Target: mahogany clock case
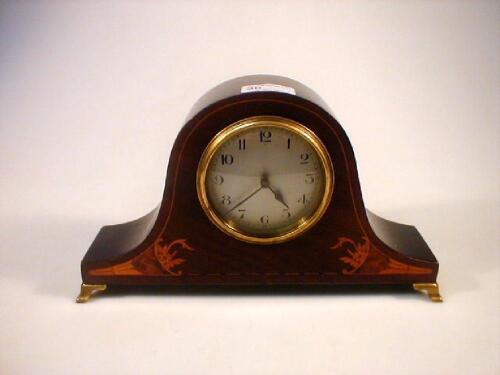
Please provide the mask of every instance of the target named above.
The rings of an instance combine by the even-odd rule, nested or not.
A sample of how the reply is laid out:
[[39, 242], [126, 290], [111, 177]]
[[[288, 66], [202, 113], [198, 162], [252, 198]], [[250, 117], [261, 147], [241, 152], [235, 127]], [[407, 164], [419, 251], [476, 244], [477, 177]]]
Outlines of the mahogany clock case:
[[[283, 77], [258, 75], [242, 77], [228, 81], [212, 89], [195, 104], [177, 137], [170, 156], [163, 197], [159, 207], [140, 219], [128, 223], [103, 227], [90, 247], [81, 263], [83, 285], [97, 286], [88, 293], [114, 285], [360, 285], [411, 285], [431, 292], [431, 287], [437, 287], [438, 262], [421, 236], [414, 227], [387, 221], [366, 210], [363, 203], [353, 150], [346, 133], [321, 98], [301, 83]], [[242, 242], [222, 232], [208, 219], [199, 202], [196, 189], [196, 174], [199, 161], [207, 145], [218, 132], [236, 121], [259, 115], [284, 117], [304, 125], [318, 136], [330, 154], [335, 174], [335, 185], [331, 202], [319, 222], [299, 237], [286, 242], [270, 245], [261, 245]], [[241, 93], [242, 85], [275, 84], [294, 88], [296, 95], [282, 92], [264, 91]]]

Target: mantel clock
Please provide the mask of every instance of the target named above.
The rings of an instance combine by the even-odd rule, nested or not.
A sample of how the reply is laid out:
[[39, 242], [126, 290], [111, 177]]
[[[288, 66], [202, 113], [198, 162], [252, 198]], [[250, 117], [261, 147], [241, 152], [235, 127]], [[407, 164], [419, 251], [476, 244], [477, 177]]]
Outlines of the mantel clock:
[[156, 209], [139, 219], [128, 223], [103, 227], [90, 247], [81, 264], [83, 284], [77, 302], [85, 302], [94, 293], [119, 285], [225, 286], [248, 285], [406, 285], [427, 293], [432, 301], [441, 301], [437, 284], [438, 262], [423, 239], [414, 227], [387, 221], [366, 210], [363, 203], [353, 150], [346, 134], [324, 102], [310, 89], [298, 82], [279, 76], [258, 75], [242, 77], [225, 82], [205, 94], [194, 106], [172, 149], [162, 202]]

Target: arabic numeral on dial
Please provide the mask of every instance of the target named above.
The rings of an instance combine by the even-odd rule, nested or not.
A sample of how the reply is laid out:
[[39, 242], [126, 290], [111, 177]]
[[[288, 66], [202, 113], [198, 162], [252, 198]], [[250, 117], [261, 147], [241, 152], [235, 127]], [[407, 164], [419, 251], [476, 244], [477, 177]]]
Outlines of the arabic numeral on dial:
[[265, 131], [261, 130], [260, 133], [260, 142], [264, 143], [268, 143], [271, 142], [271, 138], [272, 134], [270, 131]]
[[244, 214], [245, 216], [246, 209], [239, 209], [238, 211], [240, 214], [239, 218], [242, 219], [244, 219]]
[[214, 182], [218, 185], [219, 185], [223, 184], [224, 180], [224, 178], [220, 175], [215, 175], [214, 178]]
[[289, 218], [291, 217], [291, 213], [290, 213], [289, 209], [285, 208], [284, 210], [283, 208], [282, 214], [282, 218], [290, 219]]
[[221, 203], [224, 205], [230, 205], [231, 203], [231, 197], [227, 195], [223, 195], [221, 199]]
[[310, 201], [306, 198], [306, 194], [303, 194], [298, 200], [297, 202], [302, 204], [307, 205]]
[[310, 155], [307, 153], [302, 153], [300, 156], [301, 162], [300, 160], [300, 164], [308, 164], [309, 162]]
[[315, 181], [315, 177], [313, 173], [307, 173], [305, 179], [305, 183], [308, 184], [313, 184]]
[[265, 215], [260, 218], [260, 222], [263, 224], [269, 224], [269, 216], [267, 215]]
[[225, 164], [229, 165], [233, 164], [234, 160], [233, 156], [230, 154], [221, 154], [221, 161], [222, 165], [226, 165]]
[[238, 146], [239, 150], [245, 150], [246, 148], [246, 140], [244, 139], [238, 139]]

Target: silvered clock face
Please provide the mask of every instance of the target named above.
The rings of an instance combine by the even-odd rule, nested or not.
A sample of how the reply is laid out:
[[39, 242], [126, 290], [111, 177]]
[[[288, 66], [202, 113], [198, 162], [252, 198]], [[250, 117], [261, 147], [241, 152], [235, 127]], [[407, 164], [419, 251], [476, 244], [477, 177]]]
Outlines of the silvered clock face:
[[323, 213], [330, 198], [333, 184], [333, 173], [329, 156], [318, 138], [304, 126], [286, 119], [274, 117], [257, 117], [241, 121], [228, 127], [218, 134], [207, 148], [200, 163], [198, 173], [198, 189], [202, 205], [209, 216], [220, 229], [233, 236], [244, 241], [260, 243], [276, 243], [295, 237], [314, 224]]

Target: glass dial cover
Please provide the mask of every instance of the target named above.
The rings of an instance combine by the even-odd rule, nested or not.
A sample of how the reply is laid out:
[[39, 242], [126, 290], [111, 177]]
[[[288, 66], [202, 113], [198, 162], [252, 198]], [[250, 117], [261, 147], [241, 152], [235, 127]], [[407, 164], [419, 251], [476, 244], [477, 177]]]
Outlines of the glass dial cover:
[[205, 150], [198, 167], [197, 180], [198, 195], [203, 208], [212, 222], [226, 233], [236, 238], [247, 242], [265, 244], [282, 242], [296, 237], [314, 225], [324, 213], [330, 200], [333, 189], [333, 169], [329, 154], [317, 136], [306, 127], [292, 120], [271, 116], [259, 116], [242, 120], [227, 127], [214, 137]]

